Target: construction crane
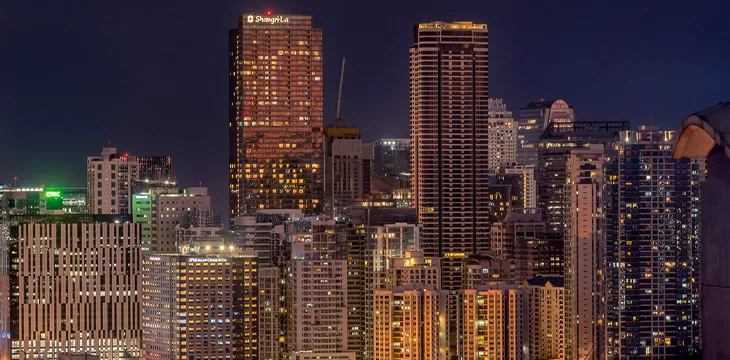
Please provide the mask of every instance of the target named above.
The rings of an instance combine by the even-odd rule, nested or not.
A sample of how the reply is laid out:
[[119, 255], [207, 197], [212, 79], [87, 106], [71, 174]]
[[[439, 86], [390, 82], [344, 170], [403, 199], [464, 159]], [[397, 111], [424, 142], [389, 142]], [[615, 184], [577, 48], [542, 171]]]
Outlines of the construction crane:
[[340, 124], [341, 120], [340, 113], [341, 100], [343, 85], [345, 65], [346, 58], [344, 56], [342, 60], [341, 74], [339, 86], [339, 90], [337, 99], [335, 107], [336, 109], [335, 126], [336, 128], [340, 128]]

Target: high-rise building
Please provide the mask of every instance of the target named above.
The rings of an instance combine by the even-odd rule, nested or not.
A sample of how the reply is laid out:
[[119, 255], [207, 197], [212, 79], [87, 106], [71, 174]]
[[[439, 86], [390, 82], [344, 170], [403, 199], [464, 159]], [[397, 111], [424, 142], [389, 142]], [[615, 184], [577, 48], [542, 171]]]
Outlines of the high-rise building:
[[156, 180], [158, 181], [171, 180], [172, 173], [171, 168], [171, 156], [141, 155], [137, 157], [139, 167], [139, 180]]
[[325, 132], [325, 141], [324, 146], [325, 150], [323, 171], [324, 175], [324, 212], [333, 218], [345, 216], [348, 208], [363, 198], [364, 194], [370, 192], [369, 185], [366, 189], [366, 179], [368, 185], [371, 173], [370, 169], [373, 156], [371, 146], [364, 146], [360, 138], [360, 131], [356, 128], [327, 128]]
[[605, 282], [607, 347], [605, 356], [609, 359], [624, 359], [628, 358], [655, 359], [678, 358], [696, 353], [699, 344], [698, 289], [697, 284], [701, 284], [697, 267], [699, 236], [699, 220], [698, 216], [700, 165], [690, 159], [672, 159], [674, 131], [659, 131], [656, 127], [643, 126], [637, 131], [623, 131], [615, 147], [615, 155], [606, 165], [606, 182], [604, 198], [607, 219], [606, 223]]
[[[414, 204], [418, 212], [419, 222], [423, 224], [422, 247], [427, 257], [440, 257], [449, 252], [464, 253], [475, 253], [480, 243], [488, 243], [488, 208], [485, 200], [488, 195], [488, 149], [487, 136], [489, 129], [488, 92], [488, 25], [469, 22], [433, 22], [417, 24], [414, 28], [414, 43], [410, 49], [410, 128], [412, 152], [412, 184]], [[460, 277], [459, 273], [450, 270], [441, 274], [446, 277]]]
[[259, 301], [257, 262], [255, 256], [188, 255], [174, 254], [145, 255], [142, 268], [142, 304], [141, 317], [143, 336], [143, 359], [148, 360], [176, 360], [189, 358], [228, 359], [257, 359], [259, 355], [258, 341], [259, 337], [258, 317]]
[[520, 286], [497, 283], [490, 286], [474, 289], [467, 289], [459, 291], [458, 312], [458, 346], [460, 359], [528, 359], [530, 336], [529, 318], [530, 312], [530, 291]]
[[260, 209], [302, 209], [308, 214], [319, 214], [322, 209], [323, 114], [322, 65], [322, 31], [312, 27], [311, 15], [274, 15], [268, 14], [244, 14], [239, 17], [238, 28], [229, 31], [229, 191], [230, 217], [253, 215]]
[[537, 174], [538, 194], [538, 207], [543, 209], [548, 226], [547, 230], [552, 239], [563, 240], [566, 225], [569, 221], [568, 217], [569, 204], [566, 197], [566, 186], [567, 182], [566, 169], [568, 157], [573, 149], [586, 149], [593, 145], [603, 145], [609, 152], [612, 144], [618, 139], [619, 132], [629, 130], [629, 123], [625, 121], [590, 121], [586, 122], [558, 123], [550, 123], [539, 139], [537, 146], [538, 158]]
[[445, 318], [446, 308], [445, 293], [431, 286], [417, 285], [406, 285], [387, 290], [376, 290], [374, 294], [374, 336], [373, 340], [374, 359], [381, 360], [409, 359], [418, 360], [446, 360], [446, 351], [448, 347], [444, 334], [447, 330]]
[[139, 289], [141, 256], [140, 250], [139, 225], [132, 223], [129, 215], [88, 215], [18, 215], [7, 218], [7, 231], [0, 232], [0, 247], [4, 250], [3, 256], [8, 265], [9, 296], [5, 298], [9, 305], [9, 328], [0, 329], [5, 339], [10, 339], [13, 353], [0, 354], [2, 359], [52, 359], [63, 353], [93, 353], [106, 360], [121, 359], [126, 349], [132, 356], [139, 356], [141, 337]]
[[234, 234], [234, 241], [236, 247], [246, 252], [256, 254], [260, 267], [277, 267], [284, 265], [284, 259], [287, 255], [282, 253], [282, 244], [278, 244], [274, 239], [272, 232], [276, 226], [286, 223], [284, 222], [305, 219], [301, 209], [296, 209], [284, 210], [259, 210], [255, 216], [234, 217], [232, 230]]
[[185, 228], [190, 226], [203, 227], [213, 227], [212, 214], [210, 207], [210, 198], [205, 187], [188, 188], [183, 190], [178, 190], [174, 187], [166, 187], [162, 189], [152, 190], [149, 193], [133, 195], [133, 209], [134, 221], [142, 224], [142, 230], [143, 234], [142, 247], [144, 251], [168, 253], [178, 253], [176, 238], [176, 228]]
[[461, 287], [464, 289], [472, 289], [488, 285], [495, 282], [504, 282], [510, 284], [514, 284], [514, 275], [516, 268], [514, 261], [508, 260], [491, 252], [472, 255], [464, 259], [463, 272], [463, 278]]
[[515, 281], [519, 283], [538, 275], [562, 275], [563, 263], [563, 241], [552, 241], [546, 238], [545, 223], [540, 209], [531, 209], [511, 208], [502, 222], [495, 222], [492, 226], [492, 250], [505, 259], [514, 261], [516, 266]]
[[530, 290], [530, 359], [565, 359], [565, 318], [563, 277], [536, 277], [523, 283], [523, 287]]
[[348, 326], [347, 303], [348, 299], [347, 260], [342, 257], [340, 250], [346, 238], [343, 224], [337, 224], [332, 220], [304, 220], [285, 224], [291, 247], [291, 260], [287, 261], [286, 288], [287, 315], [286, 336], [286, 353], [306, 351], [330, 353], [335, 352], [348, 353]]
[[132, 183], [139, 179], [139, 166], [136, 157], [126, 153], [122, 154], [117, 153], [117, 149], [112, 147], [103, 148], [100, 156], [87, 156], [87, 185], [88, 195], [87, 199], [89, 212], [93, 214], [131, 214], [131, 193]]
[[556, 127], [568, 126], [575, 118], [573, 108], [563, 100], [546, 101], [542, 100], [537, 102], [532, 102], [520, 110], [519, 117], [517, 141], [517, 163], [520, 165], [538, 165], [538, 141], [544, 130], [552, 123], [557, 123]]
[[601, 314], [602, 306], [599, 300], [603, 284], [603, 267], [602, 254], [604, 250], [605, 235], [603, 206], [604, 162], [604, 145], [596, 144], [587, 149], [579, 148], [571, 150], [567, 163], [567, 184], [566, 199], [569, 203], [566, 208], [570, 210], [566, 215], [565, 250], [565, 359], [597, 360], [601, 358], [604, 321]]
[[516, 165], [517, 159], [516, 151], [517, 147], [517, 125], [513, 118], [512, 112], [508, 110], [502, 99], [489, 99], [488, 103], [489, 119], [487, 140], [488, 144], [487, 150], [488, 156], [488, 169], [494, 171]]
[[411, 174], [411, 160], [410, 156], [411, 148], [411, 144], [409, 139], [382, 139], [374, 142], [374, 175], [380, 178], [389, 178], [398, 179], [405, 182], [410, 182]]

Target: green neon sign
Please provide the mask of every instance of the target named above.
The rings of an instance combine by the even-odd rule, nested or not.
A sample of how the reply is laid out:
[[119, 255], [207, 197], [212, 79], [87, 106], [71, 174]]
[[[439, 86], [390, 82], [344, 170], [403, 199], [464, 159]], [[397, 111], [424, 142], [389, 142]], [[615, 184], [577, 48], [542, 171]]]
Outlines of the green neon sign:
[[59, 191], [48, 191], [45, 193], [45, 197], [47, 198], [51, 198], [60, 197], [61, 195]]

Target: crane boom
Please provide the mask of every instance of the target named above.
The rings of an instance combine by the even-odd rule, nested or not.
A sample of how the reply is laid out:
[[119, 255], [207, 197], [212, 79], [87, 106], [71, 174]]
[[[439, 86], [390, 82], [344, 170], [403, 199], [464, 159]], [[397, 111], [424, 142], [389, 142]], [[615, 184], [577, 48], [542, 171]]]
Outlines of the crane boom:
[[341, 74], [339, 86], [339, 90], [337, 99], [336, 108], [336, 117], [335, 119], [336, 127], [339, 128], [341, 119], [340, 114], [340, 109], [342, 92], [344, 76], [345, 64], [346, 59], [344, 56], [342, 60]]

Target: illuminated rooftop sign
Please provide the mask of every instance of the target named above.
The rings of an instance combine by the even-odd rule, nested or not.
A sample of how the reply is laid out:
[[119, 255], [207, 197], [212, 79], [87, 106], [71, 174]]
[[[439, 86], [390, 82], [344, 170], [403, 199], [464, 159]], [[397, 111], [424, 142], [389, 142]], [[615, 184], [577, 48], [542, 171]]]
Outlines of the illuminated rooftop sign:
[[61, 195], [59, 191], [48, 191], [45, 193], [45, 197], [47, 198], [51, 198], [60, 197]]
[[271, 16], [251, 15], [247, 15], [247, 23], [266, 23], [274, 25], [280, 23], [288, 23], [290, 19], [282, 16]]

